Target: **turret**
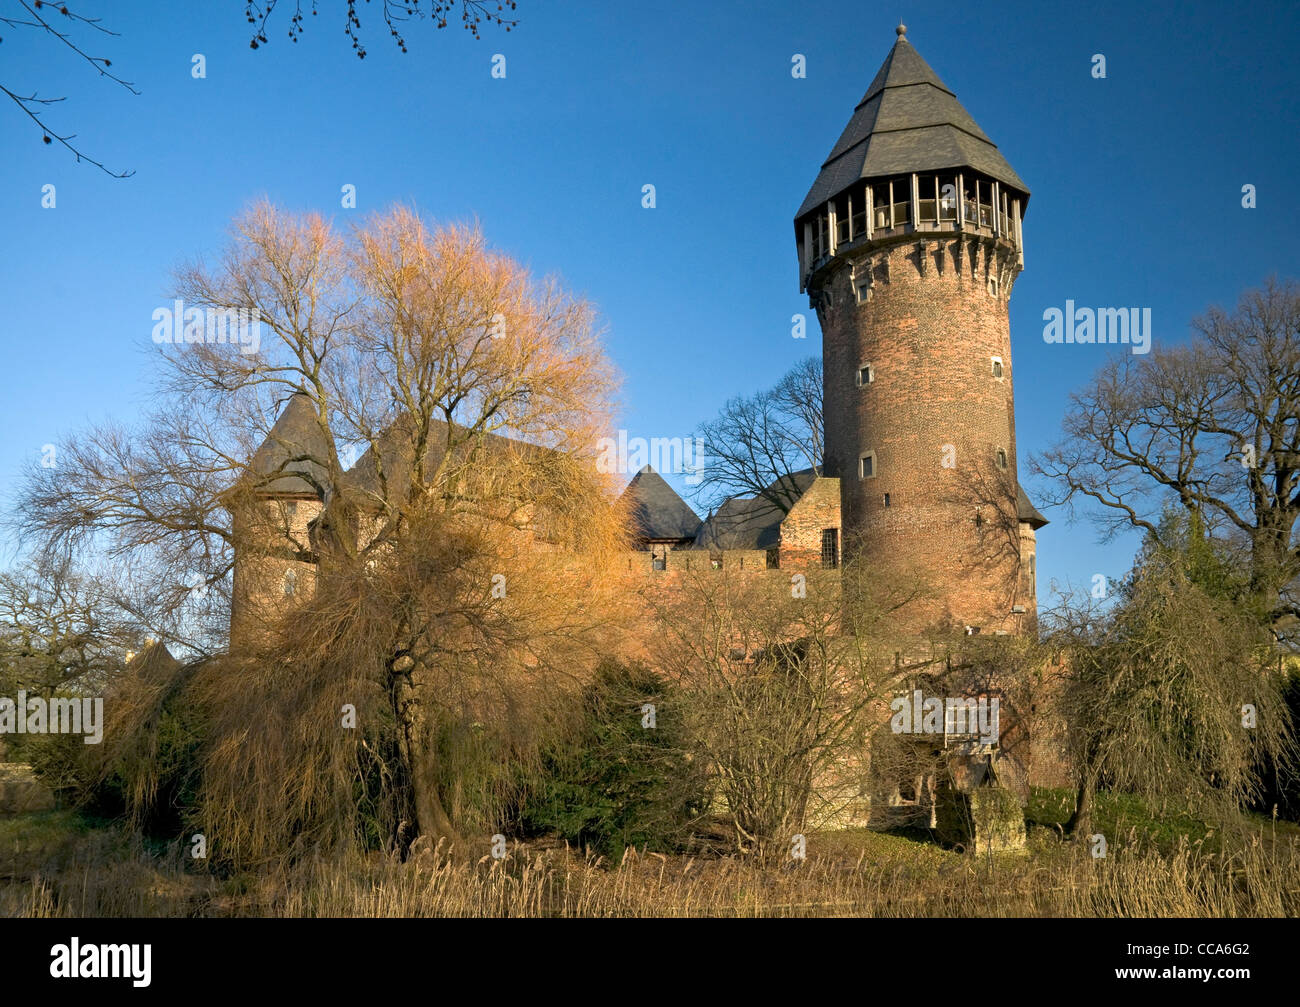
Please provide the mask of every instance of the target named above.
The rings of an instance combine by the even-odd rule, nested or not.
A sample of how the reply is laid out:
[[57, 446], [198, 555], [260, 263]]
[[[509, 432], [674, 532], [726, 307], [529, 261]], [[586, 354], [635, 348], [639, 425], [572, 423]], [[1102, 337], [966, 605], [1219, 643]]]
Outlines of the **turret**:
[[995, 146], [908, 41], [901, 25], [896, 42], [824, 163], [794, 220], [801, 290], [806, 290], [824, 333], [825, 474], [841, 479], [845, 559], [863, 559], [886, 575], [924, 580], [939, 592], [928, 617], [979, 632], [1013, 632], [1031, 628], [1035, 606], [1031, 573], [1022, 569], [1021, 541], [1033, 542], [1033, 525], [1022, 529], [1014, 419], [1008, 297], [1024, 262], [1021, 222], [1030, 191]]

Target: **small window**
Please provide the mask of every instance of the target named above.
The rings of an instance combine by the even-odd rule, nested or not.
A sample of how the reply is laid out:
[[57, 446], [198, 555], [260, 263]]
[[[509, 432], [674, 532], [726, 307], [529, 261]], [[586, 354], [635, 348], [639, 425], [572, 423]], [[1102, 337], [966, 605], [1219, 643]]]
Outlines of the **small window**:
[[999, 286], [999, 282], [997, 277], [989, 277], [988, 282], [988, 293], [995, 298], [998, 296]]
[[769, 548], [766, 552], [766, 569], [779, 569], [779, 548]]
[[883, 499], [884, 506], [888, 509], [891, 505], [891, 499], [889, 493], [885, 493]]
[[826, 569], [833, 569], [839, 566], [838, 533], [838, 528], [831, 528], [822, 530], [821, 541], [821, 559], [822, 567]]
[[282, 582], [283, 592], [285, 596], [292, 596], [296, 594], [297, 582], [297, 575], [295, 571], [291, 569], [285, 571]]
[[652, 568], [657, 571], [661, 571], [666, 569], [667, 555], [667, 545], [654, 545], [652, 548]]
[[1000, 379], [1004, 377], [1003, 360], [999, 357], [991, 357], [992, 374], [994, 378]]
[[860, 458], [859, 469], [859, 477], [862, 479], [874, 478], [877, 474], [876, 469], [876, 461], [874, 451], [863, 454]]
[[718, 570], [722, 568], [723, 563], [721, 554], [711, 554], [710, 559], [711, 569]]
[[862, 364], [857, 371], [857, 384], [860, 388], [874, 382], [874, 367], [870, 364]]
[[1002, 470], [1006, 470], [1008, 466], [1007, 456], [1006, 451], [1002, 449], [998, 449], [996, 453], [996, 463], [998, 468]]

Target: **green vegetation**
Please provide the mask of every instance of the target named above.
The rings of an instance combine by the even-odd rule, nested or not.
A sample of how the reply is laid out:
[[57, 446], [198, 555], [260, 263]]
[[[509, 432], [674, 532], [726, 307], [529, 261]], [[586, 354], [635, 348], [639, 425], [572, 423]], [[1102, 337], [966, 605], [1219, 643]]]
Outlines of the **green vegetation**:
[[598, 668], [595, 681], [583, 692], [581, 721], [573, 737], [550, 747], [544, 754], [541, 779], [526, 790], [519, 821], [527, 835], [552, 831], [579, 846], [619, 859], [630, 845], [665, 853], [680, 849], [705, 808], [705, 783], [693, 766], [676, 690], [659, 675], [644, 666], [607, 662]]

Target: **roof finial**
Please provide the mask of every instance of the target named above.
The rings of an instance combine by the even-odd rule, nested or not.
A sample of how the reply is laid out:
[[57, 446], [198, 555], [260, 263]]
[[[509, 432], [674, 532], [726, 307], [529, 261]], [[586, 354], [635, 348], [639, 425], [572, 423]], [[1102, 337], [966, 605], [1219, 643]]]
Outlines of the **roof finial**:
[[905, 38], [906, 33], [907, 29], [905, 24], [900, 23], [896, 29], [896, 33], [900, 39]]

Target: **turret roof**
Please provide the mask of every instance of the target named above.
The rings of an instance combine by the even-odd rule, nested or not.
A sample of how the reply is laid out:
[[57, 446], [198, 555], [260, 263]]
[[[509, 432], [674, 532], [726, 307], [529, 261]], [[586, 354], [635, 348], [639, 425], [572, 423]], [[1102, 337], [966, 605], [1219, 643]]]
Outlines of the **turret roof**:
[[629, 504], [629, 517], [632, 527], [641, 538], [654, 540], [673, 539], [694, 539], [702, 524], [701, 520], [693, 510], [651, 466], [646, 465], [633, 478], [622, 494]]
[[305, 392], [296, 392], [290, 399], [250, 464], [251, 487], [260, 493], [272, 495], [322, 495], [328, 485], [328, 470], [321, 462], [335, 458], [334, 447], [321, 428], [314, 403]]
[[796, 221], [839, 194], [861, 179], [970, 167], [1023, 193], [1027, 201], [1029, 190], [997, 148], [907, 39], [902, 25], [896, 41], [826, 161], [796, 215]]

